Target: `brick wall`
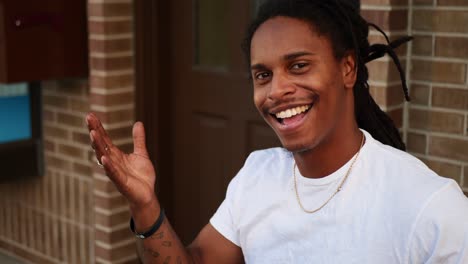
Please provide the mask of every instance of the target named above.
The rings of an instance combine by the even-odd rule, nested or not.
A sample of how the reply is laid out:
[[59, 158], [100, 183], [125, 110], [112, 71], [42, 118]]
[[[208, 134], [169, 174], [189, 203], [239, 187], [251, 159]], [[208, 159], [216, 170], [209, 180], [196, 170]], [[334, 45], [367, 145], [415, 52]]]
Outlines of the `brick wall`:
[[[90, 94], [91, 110], [99, 116], [114, 142], [119, 147], [127, 151], [131, 151], [133, 147], [131, 132], [134, 121], [134, 85], [133, 46], [133, 21], [132, 0], [89, 0], [88, 5], [89, 37], [90, 57]], [[134, 238], [129, 231], [128, 224], [130, 216], [127, 202], [108, 179], [101, 168], [94, 165], [92, 175], [94, 186], [95, 244], [95, 263], [137, 263], [137, 258]]]
[[[451, 0], [362, 0], [362, 14], [370, 21], [382, 27], [391, 39], [408, 34], [415, 37], [414, 41], [405, 47], [397, 50], [402, 63], [405, 67], [412, 98], [410, 103], [404, 103], [399, 76], [393, 63], [388, 56], [369, 64], [371, 92], [379, 105], [388, 112], [403, 135], [409, 151], [422, 160], [431, 168], [441, 175], [455, 179], [468, 192], [468, 84], [468, 19], [468, 1]], [[370, 34], [370, 41], [385, 42], [380, 34], [373, 30]]]
[[[386, 56], [385, 57], [371, 62], [367, 64], [370, 78], [369, 83], [372, 95], [381, 108], [388, 113], [401, 132], [404, 133], [404, 94], [401, 87], [401, 83], [399, 73], [394, 63], [390, 57]], [[390, 40], [407, 35], [408, 11], [408, 0], [361, 0], [361, 13], [368, 21], [373, 23], [380, 27], [388, 36]], [[369, 35], [369, 41], [371, 44], [378, 43], [386, 43], [384, 36], [379, 32], [371, 28]], [[404, 45], [397, 50], [402, 66], [406, 66], [408, 47]]]
[[[0, 185], [0, 251], [15, 255], [35, 263], [136, 263], [134, 240], [128, 230], [129, 211], [126, 202], [95, 163], [83, 119], [86, 112], [93, 110], [101, 117], [115, 144], [126, 150], [131, 148], [131, 129], [134, 119], [134, 84], [133, 55], [132, 0], [88, 0], [90, 64], [90, 75], [88, 80], [68, 80], [43, 82], [43, 107], [46, 172], [45, 177]], [[468, 86], [467, 82], [468, 76], [468, 2], [461, 0], [362, 0], [362, 12], [365, 17], [379, 25], [387, 32], [391, 39], [408, 34], [417, 37], [413, 43], [398, 50], [402, 63], [406, 65], [413, 101], [409, 104], [404, 103], [399, 77], [393, 62], [387, 57], [369, 64], [371, 92], [383, 109], [388, 111], [406, 139], [409, 150], [441, 174], [455, 179], [468, 191]], [[375, 31], [371, 31], [370, 41], [384, 43], [383, 37]]]
[[89, 161], [89, 138], [82, 118], [89, 109], [88, 80], [47, 81], [42, 83], [44, 149], [46, 173], [43, 177], [19, 181], [0, 185], [0, 250], [9, 254], [13, 254], [33, 263], [91, 263], [94, 257], [92, 244], [94, 240], [93, 220], [93, 211], [88, 209], [93, 207], [91, 167]]
[[84, 121], [85, 114], [91, 110], [97, 113], [108, 130], [116, 145], [128, 151], [132, 148], [131, 129], [134, 119], [134, 88], [132, 0], [88, 0], [89, 51], [90, 71], [89, 79], [81, 80], [67, 80], [43, 82], [43, 128], [46, 173], [44, 177], [0, 185], [0, 251], [32, 263], [137, 263], [133, 237], [128, 229], [129, 212], [127, 203], [116, 190], [95, 162], [94, 154], [89, 144], [89, 137]]
[[424, 161], [433, 169], [440, 174], [454, 179], [464, 187], [464, 192], [468, 191], [468, 131], [467, 127], [468, 111], [468, 1], [460, 0], [415, 0], [411, 13], [412, 19], [410, 27], [415, 40], [412, 46], [411, 69], [410, 73], [413, 102], [408, 105], [408, 122], [407, 133], [409, 150]]

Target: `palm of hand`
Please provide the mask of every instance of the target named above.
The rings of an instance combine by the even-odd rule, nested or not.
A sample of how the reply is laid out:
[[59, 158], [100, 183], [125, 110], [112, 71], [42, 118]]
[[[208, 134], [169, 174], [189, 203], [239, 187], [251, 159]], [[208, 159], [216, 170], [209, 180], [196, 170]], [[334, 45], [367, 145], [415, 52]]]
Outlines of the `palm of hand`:
[[130, 203], [139, 204], [145, 204], [149, 202], [153, 196], [150, 195], [154, 194], [154, 188], [156, 180], [155, 170], [151, 161], [148, 157], [143, 156], [133, 153], [129, 154], [123, 154], [122, 165], [124, 176], [124, 183], [125, 189], [120, 191], [127, 197]]
[[121, 194], [125, 196], [132, 206], [140, 207], [146, 205], [155, 198], [155, 189], [156, 175], [154, 167], [148, 155], [145, 143], [145, 136], [143, 124], [138, 122], [134, 125], [133, 130], [134, 152], [130, 154], [126, 154], [112, 144], [112, 141], [99, 120], [94, 114], [89, 114], [86, 119], [88, 124], [92, 145], [95, 152], [97, 160], [101, 163], [108, 177], [114, 184]]

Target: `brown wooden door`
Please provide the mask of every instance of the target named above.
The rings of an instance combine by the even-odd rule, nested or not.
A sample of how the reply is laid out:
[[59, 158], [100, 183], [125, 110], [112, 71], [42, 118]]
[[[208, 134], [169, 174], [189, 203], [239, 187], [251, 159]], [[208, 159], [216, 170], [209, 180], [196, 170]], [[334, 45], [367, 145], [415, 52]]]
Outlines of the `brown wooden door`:
[[[140, 85], [143, 89], [141, 101], [147, 102], [138, 107], [146, 125], [148, 135], [160, 135], [157, 140], [148, 139], [150, 152], [157, 154], [158, 182], [159, 196], [165, 200], [171, 222], [184, 243], [189, 243], [209, 220], [224, 198], [228, 183], [242, 166], [250, 151], [279, 145], [277, 138], [257, 112], [253, 104], [253, 93], [240, 45], [252, 13], [252, 0], [193, 0], [170, 0], [170, 4], [157, 6], [158, 28], [153, 34], [158, 34], [158, 38], [148, 36], [151, 32], [140, 31], [140, 36], [148, 43], [147, 47], [158, 45], [157, 67], [153, 78], [166, 79], [166, 81], [153, 82], [147, 75]], [[145, 99], [145, 95], [156, 96], [154, 102], [165, 108], [152, 106], [151, 100]], [[149, 16], [151, 12], [147, 12], [140, 6], [140, 16]], [[141, 60], [145, 60], [145, 54], [140, 54], [136, 48]], [[154, 144], [158, 145], [155, 151]]]

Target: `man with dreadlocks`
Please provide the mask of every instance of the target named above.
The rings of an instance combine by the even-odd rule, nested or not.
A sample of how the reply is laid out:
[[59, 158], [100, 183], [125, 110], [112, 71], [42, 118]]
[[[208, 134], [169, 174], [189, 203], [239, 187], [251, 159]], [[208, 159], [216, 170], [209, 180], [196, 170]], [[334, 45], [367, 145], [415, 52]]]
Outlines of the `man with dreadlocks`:
[[[369, 45], [368, 38], [369, 25], [347, 1], [335, 0], [270, 0], [263, 5], [249, 30], [244, 46], [250, 68], [253, 84], [255, 105], [260, 113], [277, 134], [284, 148], [256, 151], [249, 156], [244, 166], [228, 187], [226, 198], [208, 224], [188, 248], [184, 248], [169, 224], [154, 194], [155, 172], [146, 152], [143, 127], [139, 122], [134, 127], [135, 152], [127, 156], [114, 147], [96, 117], [91, 114], [87, 117], [93, 146], [108, 175], [129, 201], [132, 214], [132, 230], [141, 238], [138, 242], [140, 253], [147, 263], [162, 263], [171, 260], [181, 263], [456, 263], [468, 263], [468, 201], [454, 181], [439, 176], [415, 158], [404, 152], [404, 145], [396, 128], [386, 114], [382, 112], [369, 94], [368, 73], [365, 63], [388, 53], [403, 72], [393, 49], [410, 39], [406, 38], [387, 44]], [[405, 95], [409, 99], [403, 74], [401, 74]]]

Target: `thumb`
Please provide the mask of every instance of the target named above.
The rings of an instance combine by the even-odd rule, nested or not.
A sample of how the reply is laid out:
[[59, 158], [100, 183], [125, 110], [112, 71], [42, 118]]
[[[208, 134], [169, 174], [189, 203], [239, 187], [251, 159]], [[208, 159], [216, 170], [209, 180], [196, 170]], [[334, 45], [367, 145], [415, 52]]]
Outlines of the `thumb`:
[[143, 156], [148, 158], [149, 156], [146, 148], [145, 135], [144, 127], [143, 123], [139, 122], [136, 122], [133, 127], [133, 131], [132, 132], [133, 136], [134, 148], [134, 153], [138, 155]]

